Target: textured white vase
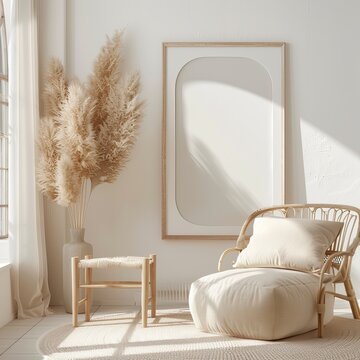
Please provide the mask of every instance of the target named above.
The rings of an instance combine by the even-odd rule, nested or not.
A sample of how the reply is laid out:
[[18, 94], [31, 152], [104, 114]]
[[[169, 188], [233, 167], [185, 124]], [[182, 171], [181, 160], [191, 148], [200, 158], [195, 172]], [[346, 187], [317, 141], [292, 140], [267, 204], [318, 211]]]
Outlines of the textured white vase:
[[[63, 249], [63, 295], [65, 308], [67, 313], [72, 313], [72, 297], [71, 274], [71, 257], [77, 256], [81, 259], [83, 259], [85, 255], [93, 255], [93, 249], [92, 245], [84, 241], [85, 228], [78, 229], [70, 228], [70, 242], [64, 244]], [[79, 309], [79, 313], [84, 313], [84, 304]], [[84, 282], [83, 276], [83, 272], [79, 272], [81, 273], [81, 282]], [[81, 289], [80, 298], [83, 298], [84, 295]]]

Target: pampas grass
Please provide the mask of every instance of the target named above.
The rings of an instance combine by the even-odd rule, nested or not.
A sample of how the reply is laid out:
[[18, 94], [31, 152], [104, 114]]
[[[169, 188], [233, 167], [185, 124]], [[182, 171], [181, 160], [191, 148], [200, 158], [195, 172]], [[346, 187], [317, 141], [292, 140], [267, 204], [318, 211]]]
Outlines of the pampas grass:
[[52, 58], [49, 63], [49, 68], [45, 85], [43, 96], [44, 103], [45, 109], [45, 114], [50, 117], [57, 119], [61, 110], [62, 104], [67, 98], [68, 88], [68, 83], [65, 77], [65, 73], [64, 68], [60, 61], [56, 58]]
[[98, 141], [99, 168], [95, 173], [92, 179], [93, 186], [103, 182], [114, 182], [116, 179], [120, 170], [124, 167], [129, 158], [130, 152], [136, 140], [136, 135], [140, 120], [142, 103], [138, 102], [139, 80], [139, 75], [134, 75], [123, 85], [110, 90], [104, 110], [105, 116], [99, 128]]
[[121, 67], [122, 59], [120, 51], [121, 51], [121, 33], [116, 31], [112, 38], [107, 38], [106, 44], [102, 48], [97, 58], [94, 63], [93, 71], [89, 78], [87, 87], [89, 95], [95, 102], [93, 124], [96, 135], [98, 135], [102, 124], [109, 114], [106, 110], [108, 98], [111, 91], [120, 85], [121, 75]]
[[47, 75], [43, 97], [45, 110], [45, 116], [41, 119], [38, 139], [39, 159], [37, 170], [37, 178], [40, 191], [52, 200], [56, 200], [58, 193], [58, 189], [56, 183], [57, 164], [59, 159], [59, 145], [57, 135], [59, 130], [60, 114], [62, 106], [67, 97], [68, 91], [68, 87], [63, 66], [59, 60], [55, 59], [50, 59], [49, 68]]
[[37, 181], [41, 192], [45, 194], [50, 200], [55, 200], [57, 197], [56, 174], [57, 170], [57, 163], [59, 159], [58, 148], [58, 143], [56, 135], [57, 133], [57, 127], [54, 118], [50, 117], [43, 117], [41, 120], [38, 138], [39, 159], [37, 165]]
[[59, 159], [56, 174], [57, 196], [56, 201], [61, 205], [68, 206], [72, 203], [76, 202], [79, 195], [83, 178], [90, 178], [94, 173], [97, 168], [97, 150], [92, 123], [93, 111], [94, 107], [91, 98], [86, 96], [85, 90], [80, 83], [74, 82], [69, 86], [67, 99], [63, 102], [59, 117], [63, 121], [56, 134], [59, 147]]
[[76, 80], [67, 81], [64, 69], [59, 60], [51, 59], [44, 92], [45, 115], [41, 120], [38, 140], [39, 158], [37, 170], [37, 178], [40, 191], [53, 201], [68, 208], [71, 227], [76, 228], [83, 228], [87, 205], [92, 191], [97, 185], [106, 182], [110, 183], [115, 181], [121, 169], [125, 166], [136, 140], [139, 124], [142, 114], [142, 104], [139, 100], [140, 79], [138, 73], [123, 79], [121, 68], [122, 60], [120, 55], [121, 45], [121, 33], [116, 32], [112, 38], [108, 38], [95, 61], [93, 70], [87, 82], [83, 84]]

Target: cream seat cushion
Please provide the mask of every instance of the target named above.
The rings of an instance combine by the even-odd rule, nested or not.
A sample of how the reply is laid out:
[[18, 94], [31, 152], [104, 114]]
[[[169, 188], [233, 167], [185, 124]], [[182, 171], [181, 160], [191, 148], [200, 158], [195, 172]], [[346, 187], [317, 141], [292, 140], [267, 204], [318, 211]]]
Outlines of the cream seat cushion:
[[[310, 273], [272, 268], [253, 268], [251, 269], [234, 269], [213, 274], [203, 277], [192, 283], [189, 296], [189, 306], [196, 327], [203, 331], [226, 334], [237, 337], [270, 340], [279, 339], [303, 333], [317, 328], [317, 306], [318, 276]], [[328, 323], [333, 318], [333, 296], [326, 295], [324, 324]], [[331, 290], [331, 284], [326, 290]]]

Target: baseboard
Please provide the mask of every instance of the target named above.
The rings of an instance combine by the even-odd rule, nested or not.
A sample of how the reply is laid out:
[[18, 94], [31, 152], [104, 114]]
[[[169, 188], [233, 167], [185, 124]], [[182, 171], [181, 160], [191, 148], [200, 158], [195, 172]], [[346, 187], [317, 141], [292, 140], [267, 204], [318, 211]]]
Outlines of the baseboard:
[[[93, 304], [95, 305], [118, 306], [140, 306], [141, 296], [140, 289], [127, 289], [121, 290], [107, 289], [103, 289], [100, 291], [94, 291]], [[188, 299], [191, 283], [184, 282], [180, 283], [159, 284], [157, 291], [157, 304], [161, 306], [167, 306], [165, 305], [173, 306], [177, 305], [182, 306], [188, 306]], [[347, 309], [351, 307], [348, 302], [335, 297], [334, 308], [337, 309]], [[360, 299], [358, 301], [360, 305]]]
[[[334, 307], [334, 309], [350, 309], [350, 305], [348, 301], [337, 298], [335, 298]], [[357, 300], [360, 305], [360, 299], [357, 299]]]
[[[93, 297], [93, 305], [104, 305], [113, 306], [117, 305], [128, 306], [140, 306], [141, 300], [141, 293], [140, 289], [127, 289], [121, 290], [107, 289], [103, 289], [100, 291], [95, 291]], [[161, 306], [164, 305], [171, 305], [188, 306], [188, 297], [191, 283], [182, 282], [184, 283], [160, 284], [157, 290], [157, 304]]]

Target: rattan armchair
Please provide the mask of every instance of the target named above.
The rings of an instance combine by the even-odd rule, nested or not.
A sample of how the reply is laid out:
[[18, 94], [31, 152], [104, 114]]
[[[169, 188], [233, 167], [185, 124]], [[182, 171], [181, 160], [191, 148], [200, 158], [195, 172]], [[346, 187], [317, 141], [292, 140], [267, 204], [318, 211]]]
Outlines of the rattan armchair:
[[[330, 204], [287, 204], [257, 210], [249, 216], [242, 227], [235, 247], [227, 249], [221, 254], [218, 264], [218, 271], [222, 270], [222, 263], [225, 256], [230, 253], [235, 252], [239, 253], [247, 246], [250, 240], [252, 225], [256, 217], [267, 216], [275, 216], [310, 219], [337, 221], [344, 223], [341, 233], [326, 252], [323, 266], [318, 273], [319, 279], [319, 285], [317, 299], [318, 325], [318, 336], [322, 338], [323, 330], [323, 322], [325, 303], [325, 294], [331, 294], [341, 299], [349, 301], [354, 319], [360, 319], [360, 311], [351, 280], [350, 276], [351, 264], [354, 254], [360, 242], [360, 229], [359, 225], [360, 209], [351, 206]], [[327, 283], [338, 284], [343, 284], [345, 289], [345, 295], [337, 292], [324, 291]]]

